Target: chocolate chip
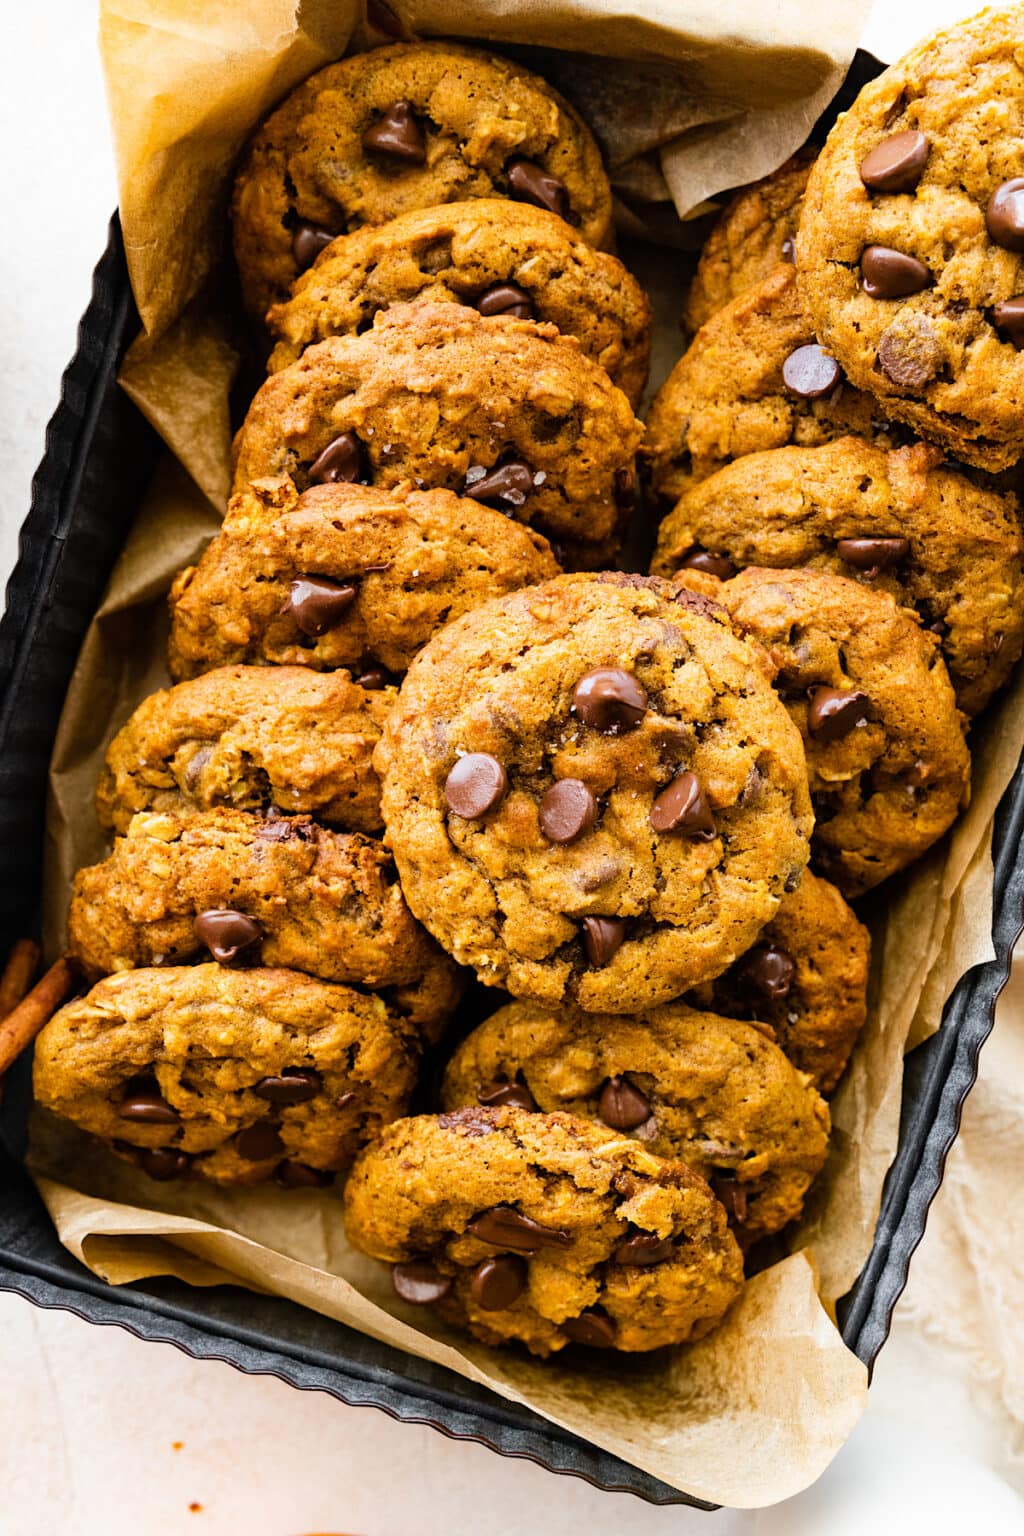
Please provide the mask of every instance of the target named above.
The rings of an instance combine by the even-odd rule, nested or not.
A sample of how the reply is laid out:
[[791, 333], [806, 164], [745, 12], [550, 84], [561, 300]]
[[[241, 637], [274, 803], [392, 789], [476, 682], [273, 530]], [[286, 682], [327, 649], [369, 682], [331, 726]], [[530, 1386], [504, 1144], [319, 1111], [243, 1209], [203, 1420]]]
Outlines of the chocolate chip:
[[986, 223], [989, 235], [995, 244], [1015, 252], [1024, 252], [1024, 177], [1017, 177], [1006, 181], [996, 188], [989, 201], [986, 212]]
[[241, 958], [251, 958], [250, 954], [262, 940], [262, 929], [253, 919], [240, 912], [230, 909], [211, 909], [201, 913], [195, 918], [193, 926], [196, 937], [205, 945], [214, 960], [223, 965], [229, 965]]
[[920, 389], [937, 375], [942, 359], [942, 354], [939, 340], [932, 326], [926, 317], [914, 311], [903, 310], [881, 336], [877, 353], [878, 365], [892, 382], [903, 388]]
[[277, 1127], [271, 1120], [264, 1120], [247, 1127], [236, 1134], [233, 1145], [241, 1158], [254, 1162], [279, 1158], [285, 1149]]
[[506, 770], [497, 759], [487, 753], [470, 753], [460, 758], [447, 776], [444, 792], [447, 803], [452, 812], [465, 819], [477, 819], [493, 809], [502, 800], [508, 789]]
[[655, 798], [650, 811], [650, 824], [656, 833], [680, 832], [691, 839], [710, 842], [716, 835], [716, 825], [698, 776], [691, 771], [683, 771]]
[[403, 1301], [415, 1305], [428, 1305], [437, 1302], [448, 1294], [452, 1286], [452, 1278], [441, 1275], [429, 1260], [414, 1260], [396, 1264], [392, 1267], [392, 1283], [394, 1291]]
[[275, 1170], [275, 1181], [283, 1187], [292, 1189], [320, 1187], [325, 1187], [333, 1183], [333, 1174], [293, 1160], [288, 1159], [281, 1162]]
[[128, 1084], [125, 1096], [118, 1107], [121, 1118], [138, 1123], [177, 1126], [181, 1124], [180, 1115], [163, 1098], [154, 1078], [137, 1078]]
[[390, 105], [372, 126], [363, 133], [362, 142], [364, 150], [383, 155], [411, 164], [424, 164], [426, 157], [426, 139], [422, 128], [414, 114], [412, 104], [406, 99]]
[[303, 1068], [285, 1068], [280, 1075], [269, 1075], [262, 1078], [254, 1085], [253, 1092], [259, 1097], [271, 1103], [283, 1105], [294, 1105], [309, 1101], [319, 1093], [322, 1087], [321, 1075], [315, 1069]]
[[571, 211], [568, 191], [561, 179], [528, 159], [517, 158], [509, 162], [507, 169], [508, 184], [513, 199], [527, 202], [551, 211], [564, 219], [568, 219]]
[[809, 732], [823, 743], [830, 743], [840, 740], [858, 725], [868, 719], [869, 697], [860, 690], [840, 690], [825, 686], [817, 686], [811, 690], [807, 721]]
[[406, 34], [401, 20], [384, 0], [366, 0], [366, 15], [368, 23], [377, 30], [396, 41], [404, 40]]
[[730, 1218], [740, 1223], [746, 1220], [748, 1209], [747, 1190], [745, 1186], [733, 1177], [726, 1175], [712, 1175], [710, 1183], [715, 1196], [724, 1207]]
[[523, 1293], [528, 1283], [528, 1266], [523, 1258], [513, 1255], [504, 1254], [483, 1260], [475, 1267], [470, 1284], [470, 1292], [480, 1308], [487, 1311], [503, 1310], [511, 1306]]
[[615, 1341], [615, 1329], [611, 1319], [603, 1312], [597, 1309], [588, 1309], [575, 1318], [566, 1319], [561, 1325], [563, 1331], [573, 1342], [594, 1348], [613, 1348]]
[[932, 279], [928, 268], [915, 258], [897, 250], [879, 245], [870, 245], [863, 251], [861, 259], [862, 289], [872, 299], [889, 300], [908, 296], [919, 292], [931, 285]]
[[714, 553], [705, 549], [699, 545], [694, 545], [681, 562], [680, 569], [690, 569], [704, 572], [717, 577], [722, 580], [729, 580], [737, 574], [737, 568], [727, 555]]
[[601, 968], [609, 963], [623, 943], [626, 936], [627, 926], [624, 920], [602, 917], [584, 917], [581, 924], [584, 948], [588, 962], [593, 968]]
[[738, 963], [736, 970], [738, 979], [745, 987], [771, 1002], [777, 1002], [786, 998], [790, 992], [795, 973], [795, 963], [787, 952], [778, 946], [766, 944], [753, 947]]
[[869, 580], [875, 578], [884, 570], [890, 569], [901, 563], [908, 555], [910, 548], [908, 539], [895, 537], [843, 538], [837, 541], [836, 550], [842, 560], [864, 574]]
[[395, 681], [391, 674], [382, 667], [377, 666], [368, 668], [354, 679], [358, 686], [368, 691], [378, 691], [392, 685]]
[[314, 576], [301, 576], [292, 580], [284, 611], [291, 613], [299, 630], [309, 638], [317, 638], [340, 624], [357, 596], [358, 588], [354, 582], [342, 582], [330, 578]]
[[211, 745], [200, 746], [190, 759], [184, 772], [185, 789], [191, 793], [195, 791], [205, 769], [213, 758], [214, 750]]
[[651, 1107], [649, 1101], [630, 1081], [627, 1076], [613, 1076], [606, 1081], [598, 1098], [597, 1113], [601, 1120], [611, 1128], [622, 1131], [631, 1130], [646, 1122], [651, 1116]]
[[637, 1232], [620, 1242], [613, 1255], [613, 1263], [626, 1267], [650, 1267], [661, 1264], [671, 1258], [675, 1250], [675, 1244], [671, 1238], [662, 1239], [651, 1233]]
[[509, 1205], [498, 1205], [472, 1218], [466, 1229], [474, 1236], [497, 1247], [510, 1249], [532, 1255], [545, 1246], [563, 1248], [571, 1245], [572, 1240], [569, 1234], [559, 1229], [548, 1228], [524, 1216]]
[[586, 784], [579, 780], [570, 778], [556, 782], [542, 796], [539, 805], [539, 819], [541, 830], [548, 839], [559, 844], [571, 843], [594, 824], [598, 810], [596, 798]]
[[634, 729], [639, 725], [647, 709], [647, 694], [636, 678], [630, 673], [617, 668], [603, 667], [592, 670], [579, 680], [574, 692], [572, 707], [584, 724], [608, 735], [618, 735]]
[[[538, 476], [524, 461], [510, 460], [488, 472], [484, 466], [474, 465], [467, 472], [463, 493], [470, 498], [487, 503], [501, 503], [519, 509], [538, 483]], [[541, 475], [540, 484], [547, 477]]]
[[351, 431], [346, 431], [335, 438], [321, 451], [309, 466], [307, 477], [311, 484], [354, 483], [360, 480], [366, 470], [362, 445], [357, 435]]
[[190, 1163], [190, 1158], [185, 1152], [171, 1148], [151, 1148], [138, 1151], [138, 1165], [152, 1179], [159, 1182], [171, 1181], [182, 1177], [187, 1173]]
[[334, 1098], [334, 1103], [337, 1108], [344, 1109], [348, 1107], [353, 1103], [356, 1102], [357, 1096], [354, 1092], [344, 1092]]
[[479, 295], [476, 301], [476, 308], [482, 316], [506, 315], [522, 319], [531, 319], [534, 313], [531, 296], [516, 284], [509, 282], [496, 282]]
[[617, 507], [624, 511], [632, 509], [635, 504], [637, 480], [635, 470], [631, 467], [626, 467], [616, 470], [614, 478], [614, 495]]
[[514, 1107], [537, 1113], [538, 1107], [532, 1093], [525, 1084], [517, 1082], [495, 1082], [479, 1088], [477, 1097], [479, 1105], [489, 1107]]
[[810, 343], [795, 349], [784, 361], [782, 371], [784, 383], [791, 392], [804, 399], [818, 399], [831, 395], [843, 379], [838, 363], [816, 343]]
[[291, 246], [293, 258], [300, 272], [307, 270], [313, 264], [320, 252], [336, 238], [334, 234], [321, 226], [303, 220], [297, 224], [293, 233]]
[[992, 309], [992, 323], [1001, 336], [1010, 341], [1018, 351], [1024, 348], [1024, 294], [998, 302]]
[[782, 242], [780, 254], [782, 261], [795, 265], [796, 255], [796, 246], [794, 237], [786, 237]]
[[917, 187], [929, 155], [930, 144], [924, 134], [916, 130], [909, 130], [890, 136], [879, 143], [861, 162], [859, 172], [863, 184], [871, 191], [886, 194], [911, 192]]

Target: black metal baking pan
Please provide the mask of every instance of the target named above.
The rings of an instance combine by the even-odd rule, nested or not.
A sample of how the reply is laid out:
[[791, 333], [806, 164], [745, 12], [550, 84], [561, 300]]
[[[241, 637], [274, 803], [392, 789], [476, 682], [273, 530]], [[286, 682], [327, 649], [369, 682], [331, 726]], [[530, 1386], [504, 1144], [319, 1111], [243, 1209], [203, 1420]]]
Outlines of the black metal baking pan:
[[[158, 441], [116, 385], [117, 365], [138, 324], [115, 217], [47, 438], [0, 627], [0, 910], [4, 944], [38, 924], [42, 832], [48, 765], [59, 714], [78, 650], [157, 459]], [[452, 1373], [389, 1348], [289, 1302], [228, 1287], [199, 1290], [167, 1279], [114, 1289], [95, 1278], [62, 1248], [21, 1162], [28, 1097], [28, 1063], [22, 1060], [9, 1077], [0, 1115], [0, 1288], [19, 1293], [41, 1306], [65, 1308], [92, 1322], [124, 1326], [141, 1338], [173, 1343], [194, 1357], [222, 1359], [247, 1372], [274, 1374], [296, 1387], [323, 1390], [354, 1406], [373, 1406], [401, 1420], [428, 1424], [451, 1437], [476, 1440], [501, 1454], [531, 1459], [552, 1471], [576, 1475], [607, 1491], [628, 1491], [653, 1503], [707, 1506]], [[860, 1278], [838, 1309], [844, 1340], [870, 1368], [883, 1345], [950, 1148], [1024, 919], [1024, 763], [1003, 798], [996, 825], [993, 939], [997, 958], [965, 975], [946, 1008], [940, 1032], [906, 1059], [899, 1149], [887, 1180], [873, 1248]], [[877, 63], [860, 55], [850, 76], [856, 86], [878, 70]]]

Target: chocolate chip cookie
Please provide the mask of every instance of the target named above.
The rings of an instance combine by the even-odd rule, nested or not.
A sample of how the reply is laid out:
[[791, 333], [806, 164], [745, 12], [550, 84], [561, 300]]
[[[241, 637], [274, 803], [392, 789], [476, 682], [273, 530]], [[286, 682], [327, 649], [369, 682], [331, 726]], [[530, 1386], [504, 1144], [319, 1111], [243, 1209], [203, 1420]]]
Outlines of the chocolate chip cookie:
[[813, 853], [816, 867], [849, 897], [864, 892], [920, 857], [947, 830], [969, 798], [970, 763], [960, 714], [936, 636], [922, 629], [889, 595], [830, 572], [806, 569], [780, 571], [751, 567], [721, 585], [721, 598], [741, 633], [761, 643], [778, 668], [776, 686], [803, 737], [815, 819]]
[[658, 500], [671, 506], [693, 485], [735, 458], [788, 445], [814, 446], [851, 433], [894, 447], [899, 440], [872, 397], [851, 387], [835, 359], [821, 349], [798, 297], [794, 267], [783, 262], [761, 283], [720, 309], [703, 327], [658, 392], [648, 414], [641, 459], [645, 477]]
[[365, 482], [383, 491], [411, 483], [421, 490], [440, 487], [480, 502], [540, 531], [565, 551], [566, 562], [594, 567], [610, 562], [617, 552], [632, 503], [634, 455], [642, 433], [626, 398], [572, 340], [550, 325], [503, 315], [486, 316], [459, 304], [423, 303], [399, 304], [378, 314], [371, 329], [362, 335], [331, 337], [307, 349], [298, 361], [269, 378], [256, 395], [236, 440], [235, 490], [268, 477], [288, 476], [300, 490], [325, 481]]
[[399, 1121], [359, 1158], [345, 1187], [344, 1212], [349, 1241], [372, 1257], [392, 1264], [395, 1293], [409, 1303], [434, 1306], [442, 1317], [490, 1346], [517, 1341], [535, 1355], [549, 1355], [571, 1343], [636, 1352], [701, 1338], [715, 1327], [743, 1287], [742, 1258], [721, 1206], [705, 1182], [682, 1163], [656, 1157], [632, 1140], [566, 1114], [537, 1115], [513, 1108], [475, 1108]]
[[261, 125], [244, 155], [235, 184], [232, 208], [234, 249], [247, 308], [261, 320], [271, 303], [285, 299], [294, 280], [333, 237], [369, 225], [380, 225], [410, 210], [472, 199], [502, 197], [547, 209], [572, 224], [587, 243], [599, 248], [611, 240], [611, 194], [598, 147], [581, 117], [549, 84], [514, 62], [446, 41], [401, 43], [357, 54], [312, 75]]
[[783, 1051], [801, 1072], [807, 1073], [821, 1094], [833, 1093], [867, 1015], [867, 991], [871, 937], [835, 887], [806, 869], [796, 890], [784, 896], [775, 916], [762, 932], [755, 946], [720, 977], [699, 989], [691, 999], [696, 1006], [770, 1024]]
[[[477, 503], [445, 491], [387, 492], [341, 482], [312, 487], [299, 497], [288, 481], [259, 484], [233, 498], [220, 534], [210, 543], [197, 565], [182, 571], [172, 587], [169, 665], [173, 677], [186, 678], [226, 663], [251, 662], [326, 670], [343, 667], [368, 683], [403, 672], [434, 629], [490, 597], [552, 576], [559, 568], [544, 537]], [[322, 771], [315, 733], [307, 739], [313, 771]], [[368, 775], [367, 792], [376, 798], [376, 787]]]
[[361, 670], [357, 682], [342, 670], [320, 676], [306, 668], [228, 666], [152, 694], [141, 703], [110, 744], [96, 791], [97, 814], [103, 828], [124, 833], [137, 811], [179, 812], [227, 806], [250, 811], [306, 812], [352, 831], [372, 833], [380, 830], [379, 785], [372, 768], [372, 753], [395, 691], [377, 666]]
[[749, 288], [763, 281], [780, 261], [793, 262], [794, 243], [803, 197], [814, 156], [807, 150], [789, 160], [769, 176], [737, 192], [729, 202], [705, 242], [683, 311], [683, 329], [693, 336], [710, 317]]
[[410, 668], [375, 755], [387, 834], [410, 907], [446, 949], [487, 983], [550, 1006], [572, 1000], [588, 1011], [639, 1012], [719, 973], [751, 944], [805, 864], [811, 823], [804, 762], [797, 732], [772, 691], [762, 654], [736, 637], [722, 608], [650, 577], [610, 574], [566, 577], [484, 604], [438, 633]]
[[438, 1036], [459, 999], [460, 989], [456, 968], [412, 916], [399, 889], [391, 860], [380, 843], [357, 834], [334, 833], [303, 816], [262, 818], [232, 808], [187, 814], [139, 813], [103, 863], [77, 871], [68, 922], [69, 948], [88, 976], [160, 964], [175, 966], [202, 955], [225, 965], [265, 964], [303, 971], [325, 979], [385, 992], [390, 1002], [431, 1038]]
[[912, 608], [939, 637], [961, 709], [974, 715], [1009, 677], [1024, 645], [1024, 544], [1017, 498], [976, 484], [945, 466], [939, 450], [921, 445], [887, 453], [863, 439], [847, 437], [816, 448], [781, 448], [736, 460], [688, 491], [661, 525], [652, 571], [667, 576], [691, 564], [728, 574], [730, 568], [807, 566], [833, 571], [890, 593], [900, 605]]
[[492, 198], [414, 210], [380, 227], [362, 229], [334, 241], [295, 285], [292, 298], [270, 309], [266, 323], [278, 342], [268, 362], [272, 372], [296, 361], [306, 347], [333, 335], [355, 335], [368, 328], [379, 311], [407, 301], [455, 302], [477, 309], [482, 315], [504, 315], [553, 323], [563, 335], [575, 337], [585, 355], [604, 368], [635, 408], [646, 382], [650, 350], [651, 307], [640, 285], [614, 256], [596, 252], [559, 217], [540, 208]]
[[587, 1014], [514, 1002], [488, 1019], [459, 1046], [447, 1069], [442, 1090], [443, 1108], [508, 1104], [595, 1120], [640, 1142], [650, 1153], [682, 1161], [708, 1181], [726, 1208], [743, 1244], [778, 1230], [800, 1214], [807, 1189], [825, 1161], [830, 1119], [824, 1100], [760, 1026], [672, 1004], [631, 1017]]
[[190, 967], [135, 970], [108, 977], [57, 1012], [35, 1044], [34, 1091], [37, 1102], [98, 1138], [159, 1182], [193, 1175], [226, 1184], [249, 1184], [273, 1178], [288, 1189], [326, 1185], [382, 1127], [404, 1112], [414, 1085], [418, 1051], [414, 1036], [381, 999], [284, 969], [229, 969], [214, 963]]
[[926, 41], [865, 87], [832, 131], [808, 184], [797, 242], [800, 287], [811, 321], [854, 385], [877, 395], [883, 412], [906, 423], [969, 463], [995, 472], [1019, 460], [1024, 449], [1020, 412], [1024, 391], [1024, 196], [1020, 147], [1024, 131], [1024, 68], [1020, 8], [987, 11]]

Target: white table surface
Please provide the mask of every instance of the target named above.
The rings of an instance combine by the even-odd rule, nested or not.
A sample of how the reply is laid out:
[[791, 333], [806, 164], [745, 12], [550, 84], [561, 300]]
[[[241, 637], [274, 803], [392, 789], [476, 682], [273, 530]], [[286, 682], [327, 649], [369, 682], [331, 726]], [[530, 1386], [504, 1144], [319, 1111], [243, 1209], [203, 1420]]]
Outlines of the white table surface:
[[[815, 1489], [776, 1509], [747, 1515], [653, 1508], [435, 1434], [270, 1379], [245, 1377], [224, 1364], [192, 1361], [170, 1346], [143, 1344], [118, 1328], [96, 1328], [67, 1313], [42, 1311], [11, 1295], [0, 1295], [0, 1534], [38, 1536], [60, 1530], [79, 1536], [295, 1536], [315, 1532], [431, 1536], [516, 1536], [704, 1533], [708, 1536], [849, 1536], [893, 1531], [961, 1534], [968, 1521], [990, 1536], [1024, 1529], [1020, 1499], [997, 1474], [1002, 1429], [965, 1365], [938, 1352], [900, 1318], [880, 1360], [866, 1418]], [[0, 251], [0, 578], [10, 570], [44, 436], [116, 195], [90, 0], [52, 0], [20, 8], [6, 29], [7, 62], [1, 112], [7, 230]], [[892, 0], [874, 13], [865, 45], [904, 47], [930, 26], [964, 13], [963, 0]]]

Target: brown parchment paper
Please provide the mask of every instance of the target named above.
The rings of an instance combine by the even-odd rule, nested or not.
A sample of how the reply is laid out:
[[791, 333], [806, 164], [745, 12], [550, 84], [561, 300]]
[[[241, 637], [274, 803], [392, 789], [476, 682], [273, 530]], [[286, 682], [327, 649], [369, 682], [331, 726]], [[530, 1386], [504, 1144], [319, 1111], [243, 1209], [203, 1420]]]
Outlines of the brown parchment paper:
[[[1024, 743], [1024, 680], [1020, 677], [974, 731], [974, 799], [949, 839], [875, 904], [871, 1017], [834, 1104], [831, 1157], [788, 1257], [755, 1277], [722, 1328], [694, 1348], [573, 1367], [484, 1350], [395, 1299], [385, 1271], [347, 1248], [335, 1194], [156, 1185], [50, 1117], [37, 1112], [31, 1130], [31, 1167], [63, 1243], [111, 1284], [168, 1273], [198, 1287], [229, 1281], [280, 1294], [490, 1387], [701, 1499], [752, 1508], [787, 1498], [815, 1479], [845, 1439], [865, 1405], [866, 1375], [830, 1322], [831, 1305], [856, 1276], [870, 1247], [884, 1178], [897, 1140], [902, 1052], [937, 1027], [943, 1002], [962, 972], [991, 955], [991, 822]], [[127, 358], [122, 382], [173, 450], [160, 467], [81, 652], [54, 747], [47, 832], [45, 935], [51, 953], [61, 949], [69, 883], [75, 869], [106, 851], [92, 811], [92, 790], [109, 738], [144, 695], [164, 684], [165, 596], [172, 578], [216, 530], [228, 483], [229, 391], [238, 366], [230, 319], [220, 299], [226, 169], [256, 118], [299, 78], [343, 51], [356, 20], [353, 4], [258, 0], [240, 8], [223, 0], [103, 0], [103, 41], [119, 157], [126, 242], [146, 332]], [[815, 17], [804, 4], [648, 4], [635, 16], [609, 0], [434, 5], [399, 1], [404, 23], [422, 30], [580, 49], [598, 56], [678, 60], [693, 98], [748, 90], [748, 121], [801, 123], [815, 92], [830, 89], [863, 8], [852, 4]], [[677, 257], [646, 250], [641, 266], [663, 318], [654, 348], [660, 373], [679, 351]], [[752, 157], [736, 173], [717, 134], [737, 127], [712, 104], [695, 161], [717, 166], [715, 190], [769, 168]], [[771, 153], [779, 159], [797, 144], [776, 135]]]

